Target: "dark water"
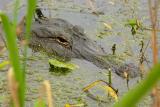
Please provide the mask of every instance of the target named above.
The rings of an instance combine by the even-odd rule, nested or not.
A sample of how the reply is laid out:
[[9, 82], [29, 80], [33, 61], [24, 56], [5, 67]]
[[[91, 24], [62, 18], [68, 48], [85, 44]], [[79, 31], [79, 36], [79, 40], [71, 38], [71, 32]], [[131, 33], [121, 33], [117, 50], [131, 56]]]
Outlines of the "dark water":
[[[49, 17], [57, 17], [62, 18], [67, 20], [74, 25], [78, 25], [85, 29], [85, 33], [92, 39], [98, 41], [99, 45], [100, 43], [108, 53], [112, 53], [111, 47], [115, 42], [117, 45], [117, 54], [124, 58], [126, 62], [138, 63], [138, 55], [140, 48], [140, 41], [143, 40], [146, 46], [148, 40], [150, 39], [150, 35], [149, 31], [144, 31], [142, 35], [138, 34], [133, 37], [131, 33], [130, 28], [125, 26], [126, 20], [133, 18], [137, 18], [142, 21], [145, 26], [150, 26], [149, 16], [147, 7], [148, 5], [146, 0], [131, 0], [127, 3], [121, 0], [96, 0], [95, 5], [97, 10], [104, 13], [104, 15], [99, 15], [99, 16], [92, 14], [92, 11], [86, 3], [87, 0], [50, 0], [53, 1], [48, 3], [42, 0], [39, 2], [39, 6], [41, 6], [45, 15]], [[29, 60], [27, 65], [28, 69], [26, 77], [27, 85], [27, 98], [26, 107], [33, 107], [33, 103], [38, 96], [38, 89], [41, 85], [43, 80], [49, 80], [52, 86], [53, 97], [56, 107], [63, 107], [67, 103], [75, 104], [79, 103], [83, 103], [87, 104], [87, 107], [110, 107], [114, 104], [114, 100], [107, 97], [107, 93], [105, 93], [102, 89], [97, 87], [91, 90], [94, 95], [102, 97], [107, 103], [103, 103], [99, 101], [96, 101], [87, 96], [81, 89], [91, 83], [97, 80], [107, 80], [109, 78], [105, 75], [109, 72], [98, 68], [94, 65], [88, 62], [83, 60], [74, 59], [70, 62], [77, 64], [80, 68], [64, 76], [58, 76], [52, 75], [49, 71], [48, 57], [41, 53], [34, 53], [29, 49], [29, 57], [33, 60]], [[112, 78], [113, 87], [119, 90], [119, 98], [128, 91], [127, 85], [125, 80], [113, 73]], [[0, 105], [4, 105], [7, 98], [6, 85], [6, 70], [0, 73], [1, 78], [0, 79]], [[1, 0], [0, 5], [0, 9], [6, 10], [6, 11], [11, 18], [12, 15], [12, 11], [13, 6], [10, 0]], [[146, 96], [141, 102], [138, 107], [150, 107], [151, 101], [150, 96]], [[25, 2], [21, 3], [19, 19], [25, 14]], [[147, 59], [152, 60], [151, 50], [149, 44], [146, 54]], [[136, 84], [139, 78], [135, 78], [130, 80], [129, 84], [130, 88]], [[109, 24], [113, 29], [109, 29], [104, 27], [103, 23]], [[104, 32], [105, 34], [102, 39], [97, 36]], [[5, 54], [0, 60], [1, 61], [8, 58]], [[7, 7], [9, 2], [11, 4]]]

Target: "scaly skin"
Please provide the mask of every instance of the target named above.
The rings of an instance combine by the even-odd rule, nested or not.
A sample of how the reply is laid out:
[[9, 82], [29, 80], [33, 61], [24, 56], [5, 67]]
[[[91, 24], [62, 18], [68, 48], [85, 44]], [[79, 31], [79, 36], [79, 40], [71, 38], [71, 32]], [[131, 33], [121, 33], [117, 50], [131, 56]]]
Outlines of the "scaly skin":
[[[100, 45], [99, 45], [94, 41], [88, 38], [85, 34], [83, 30], [83, 29], [78, 26], [75, 26], [66, 21], [62, 19], [56, 18], [49, 19], [45, 18], [46, 19], [39, 19], [35, 21], [32, 23], [31, 32], [31, 39], [29, 43], [29, 45], [32, 49], [37, 50], [37, 51], [42, 50], [46, 52], [51, 55], [56, 56], [64, 60], [69, 60], [72, 58], [77, 58], [86, 60], [90, 62], [103, 69], [110, 69], [117, 74], [122, 77], [124, 77], [124, 72], [127, 72], [130, 78], [131, 77], [132, 78], [138, 76], [138, 68], [132, 64], [125, 64], [121, 62], [117, 62], [115, 56], [111, 55], [107, 55], [107, 54]], [[18, 37], [19, 39], [23, 39], [23, 36], [25, 32], [25, 25], [23, 20], [22, 20], [19, 25], [21, 29]]]

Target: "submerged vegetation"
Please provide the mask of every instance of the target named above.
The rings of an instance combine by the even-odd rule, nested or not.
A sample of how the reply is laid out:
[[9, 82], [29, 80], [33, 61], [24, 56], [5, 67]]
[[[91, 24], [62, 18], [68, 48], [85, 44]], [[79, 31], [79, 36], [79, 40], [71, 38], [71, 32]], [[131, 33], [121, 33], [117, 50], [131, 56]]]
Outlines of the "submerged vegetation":
[[76, 69], [79, 68], [77, 65], [71, 63], [63, 62], [61, 60], [61, 62], [55, 59], [49, 59], [50, 68], [50, 72], [51, 72], [60, 76], [61, 75], [67, 74], [67, 73], [71, 72], [71, 71]]
[[[147, 28], [141, 21], [136, 18], [131, 18], [124, 24], [124, 28], [129, 29], [125, 26], [131, 27], [130, 31], [133, 36], [140, 34], [145, 30], [151, 32], [151, 42], [153, 58], [153, 64], [151, 68], [146, 74], [142, 71], [145, 71], [145, 66], [144, 62], [147, 61], [145, 54], [146, 49], [148, 46], [144, 49], [144, 43], [141, 39], [141, 46], [139, 64], [142, 76], [141, 80], [139, 80], [137, 84], [129, 90], [129, 83], [130, 79], [128, 71], [130, 66], [121, 67], [124, 77], [126, 80], [129, 91], [123, 95], [119, 95], [119, 89], [116, 89], [116, 85], [112, 79], [119, 78], [114, 75], [115, 72], [110, 69], [106, 69], [107, 73], [101, 72], [105, 78], [109, 78], [107, 81], [100, 78], [95, 75], [88, 82], [86, 82], [75, 75], [81, 76], [86, 75], [84, 70], [83, 74], [78, 73], [77, 75], [71, 74], [76, 72], [71, 72], [69, 76], [68, 75], [60, 76], [62, 74], [67, 74], [71, 71], [76, 71], [76, 69], [81, 67], [78, 66], [69, 62], [63, 62], [56, 59], [50, 59], [45, 62], [49, 62], [50, 67], [50, 71], [54, 72], [54, 76], [58, 71], [58, 76], [52, 78], [60, 79], [64, 79], [64, 82], [72, 84], [70, 90], [67, 90], [63, 82], [59, 83], [56, 81], [48, 81], [51, 80], [47, 77], [42, 84], [38, 88], [35, 84], [36, 91], [38, 94], [34, 101], [33, 107], [56, 107], [56, 101], [59, 97], [59, 91], [64, 91], [66, 92], [61, 99], [66, 100], [62, 105], [66, 107], [84, 107], [88, 106], [85, 100], [90, 97], [90, 101], [94, 100], [98, 103], [104, 103], [104, 106], [111, 102], [114, 103], [110, 106], [117, 107], [135, 107], [139, 102], [147, 93], [153, 89], [152, 93], [153, 97], [153, 103], [150, 107], [159, 107], [160, 104], [159, 87], [158, 83], [160, 78], [160, 64], [158, 64], [158, 38], [157, 34], [158, 28], [158, 4], [159, 4], [158, 0], [148, 0], [150, 17], [151, 21], [151, 28]], [[7, 102], [9, 106], [14, 107], [24, 107], [28, 103], [27, 99], [28, 95], [28, 79], [26, 75], [30, 74], [35, 75], [30, 70], [27, 66], [28, 62], [30, 63], [28, 59], [29, 50], [28, 48], [31, 37], [33, 32], [31, 34], [32, 21], [38, 20], [40, 24], [42, 22], [35, 18], [35, 10], [37, 7], [36, 5], [38, 4], [36, 0], [27, 0], [27, 7], [25, 15], [25, 30], [25, 34], [24, 39], [21, 44], [20, 48], [22, 48], [23, 53], [21, 56], [21, 50], [19, 49], [19, 43], [17, 42], [17, 36], [16, 32], [18, 25], [19, 8], [21, 1], [19, 0], [15, 0], [14, 5], [13, 14], [13, 20], [11, 20], [4, 11], [0, 11], [0, 22], [2, 23], [4, 35], [3, 36], [6, 46], [9, 58], [9, 60], [2, 59], [0, 63], [0, 70], [4, 69], [8, 71], [6, 76], [7, 78], [7, 89], [10, 91], [9, 96], [10, 101]], [[96, 17], [100, 17], [106, 14], [96, 9], [96, 2], [90, 0], [86, 0], [91, 11], [91, 15], [96, 15]], [[114, 58], [118, 56], [118, 47], [115, 43], [110, 45], [110, 50], [112, 55], [104, 57], [109, 57], [108, 61], [111, 68], [113, 63]], [[98, 37], [102, 38], [106, 33], [111, 32], [114, 28], [114, 24], [110, 24], [102, 21], [104, 29], [104, 31], [99, 33]], [[105, 99], [101, 99], [98, 95], [95, 95], [89, 92], [93, 92], [98, 88], [105, 90], [101, 93], [103, 94], [107, 92]], [[64, 46], [68, 46], [67, 42], [69, 42], [64, 38], [60, 38], [49, 38], [49, 40], [57, 39], [59, 45], [62, 41]], [[51, 0], [47, 0], [49, 11], [49, 17], [51, 17], [51, 7], [48, 2], [54, 2]], [[52, 82], [56, 83], [63, 89], [61, 90], [56, 87], [52, 88], [53, 83]], [[73, 32], [77, 31], [75, 34], [82, 33], [77, 30], [79, 28], [75, 28]], [[72, 96], [72, 92], [76, 90], [77, 96]], [[75, 80], [79, 81], [78, 87], [74, 87], [76, 83]], [[63, 76], [65, 76], [72, 79], [69, 81]], [[108, 2], [112, 5], [114, 5], [113, 1]], [[78, 101], [72, 101], [70, 104], [70, 100], [75, 99]], [[49, 63], [43, 63], [43, 66], [45, 66]], [[124, 4], [130, 2], [126, 0]], [[41, 15], [37, 17], [44, 18]], [[120, 62], [116, 61], [118, 66]], [[106, 101], [106, 96], [109, 101], [110, 102]], [[37, 61], [35, 65], [36, 66], [38, 65]], [[83, 13], [83, 10], [79, 11]], [[101, 61], [99, 58], [97, 61]], [[3, 98], [0, 97], [1, 101]], [[88, 97], [83, 97], [83, 95]], [[2, 52], [1, 48], [0, 52]], [[64, 95], [68, 95], [67, 97]], [[1, 93], [1, 86], [0, 91]], [[1, 31], [0, 34], [1, 37]], [[39, 70], [37, 66], [38, 71]], [[89, 79], [89, 77], [86, 78]], [[31, 80], [32, 83], [32, 77]], [[81, 92], [78, 91], [81, 90]]]

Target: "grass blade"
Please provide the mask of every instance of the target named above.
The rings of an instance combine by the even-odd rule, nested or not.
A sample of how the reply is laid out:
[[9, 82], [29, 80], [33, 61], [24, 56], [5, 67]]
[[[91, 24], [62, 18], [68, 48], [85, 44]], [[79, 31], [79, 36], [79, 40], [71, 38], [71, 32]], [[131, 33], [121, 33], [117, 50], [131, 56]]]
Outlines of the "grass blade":
[[15, 0], [14, 5], [14, 12], [13, 10], [14, 14], [14, 17], [13, 22], [14, 28], [16, 28], [17, 20], [19, 9], [18, 9], [20, 4], [20, 0]]
[[15, 77], [17, 81], [19, 84], [18, 90], [19, 92], [18, 94], [20, 102], [21, 107], [23, 107], [24, 103], [24, 85], [25, 87], [24, 83], [23, 74], [25, 72], [22, 72], [20, 64], [20, 61], [18, 49], [16, 41], [16, 34], [13, 29], [12, 27], [13, 27], [10, 22], [7, 16], [2, 12], [0, 12], [0, 16], [2, 20], [2, 24], [5, 32], [6, 41], [8, 50], [9, 52], [9, 56], [11, 64], [15, 73]]
[[[32, 18], [33, 18], [36, 6], [36, 0], [28, 0], [27, 14], [26, 17], [26, 32], [25, 39], [27, 42], [28, 44], [28, 42], [30, 38], [30, 31], [32, 22]], [[23, 70], [25, 71], [26, 70], [26, 66], [27, 52], [27, 43], [26, 45], [25, 43], [24, 50], [24, 59]]]

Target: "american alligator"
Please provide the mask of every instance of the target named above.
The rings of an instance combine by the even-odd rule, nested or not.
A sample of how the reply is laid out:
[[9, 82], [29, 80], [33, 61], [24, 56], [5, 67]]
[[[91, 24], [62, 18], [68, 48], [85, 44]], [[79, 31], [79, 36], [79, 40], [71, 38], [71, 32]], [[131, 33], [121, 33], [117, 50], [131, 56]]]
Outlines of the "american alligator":
[[[31, 38], [29, 44], [30, 47], [35, 50], [42, 50], [50, 54], [50, 55], [57, 56], [63, 59], [64, 60], [69, 60], [73, 58], [83, 59], [88, 61], [103, 69], [110, 69], [117, 74], [122, 77], [124, 76], [124, 72], [128, 73], [128, 75], [132, 78], [137, 76], [138, 74], [138, 68], [131, 63], [132, 64], [126, 64], [121, 62], [117, 62], [117, 60], [115, 60], [115, 55], [107, 55], [103, 48], [94, 41], [88, 38], [84, 32], [84, 30], [80, 27], [76, 25], [75, 26], [68, 22], [68, 21], [58, 18], [47, 18], [42, 16], [44, 16], [41, 12], [37, 12], [38, 16], [35, 21], [33, 21], [31, 29]], [[19, 23], [19, 27], [17, 28], [20, 28], [18, 35], [19, 40], [24, 38], [25, 30], [25, 20], [23, 17], [23, 20]]]

